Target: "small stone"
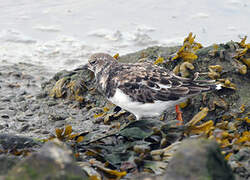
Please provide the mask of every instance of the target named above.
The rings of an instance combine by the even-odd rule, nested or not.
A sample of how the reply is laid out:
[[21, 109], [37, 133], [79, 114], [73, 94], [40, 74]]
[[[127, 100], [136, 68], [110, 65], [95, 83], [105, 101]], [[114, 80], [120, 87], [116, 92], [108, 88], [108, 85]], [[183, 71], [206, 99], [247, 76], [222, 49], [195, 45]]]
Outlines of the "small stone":
[[34, 114], [31, 110], [27, 110], [25, 113], [25, 116], [33, 116]]
[[9, 116], [7, 114], [4, 114], [0, 116], [5, 119], [9, 119]]
[[50, 141], [43, 146], [40, 151], [32, 154], [20, 162], [15, 166], [9, 170], [6, 179], [18, 180], [21, 176], [24, 179], [31, 179], [35, 180], [44, 179], [72, 179], [76, 180], [89, 179], [86, 173], [80, 168], [82, 167], [77, 166], [73, 158], [73, 154], [70, 148], [67, 147], [67, 145], [55, 139], [53, 142]]
[[64, 126], [65, 124], [65, 122], [63, 121], [56, 121], [55, 123], [55, 127], [60, 128]]
[[6, 127], [2, 124], [0, 124], [0, 130], [4, 129]]
[[48, 101], [47, 104], [49, 106], [54, 106], [58, 104], [57, 102], [53, 101]]
[[194, 180], [207, 179], [221, 179], [234, 180], [234, 176], [230, 167], [227, 163], [222, 154], [219, 147], [216, 142], [204, 139], [190, 139], [188, 140], [184, 140], [177, 151], [173, 157], [170, 161], [166, 173], [165, 178], [169, 180], [183, 180], [190, 179]]
[[44, 134], [48, 134], [51, 133], [47, 130], [44, 130], [40, 133]]
[[29, 126], [29, 124], [27, 124], [23, 125], [20, 129], [19, 132], [23, 132], [27, 130], [28, 130]]
[[47, 97], [49, 95], [45, 92], [42, 92], [36, 95], [36, 99], [41, 99]]

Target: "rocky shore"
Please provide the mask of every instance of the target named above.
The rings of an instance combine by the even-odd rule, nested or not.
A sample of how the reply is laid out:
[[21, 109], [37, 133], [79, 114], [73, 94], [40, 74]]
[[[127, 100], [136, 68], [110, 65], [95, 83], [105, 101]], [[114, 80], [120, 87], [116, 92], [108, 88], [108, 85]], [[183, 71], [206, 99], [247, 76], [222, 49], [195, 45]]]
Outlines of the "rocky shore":
[[26, 63], [10, 64], [2, 62], [0, 69], [0, 179], [132, 179], [185, 179], [250, 179], [249, 121], [250, 109], [250, 48], [244, 39], [240, 42], [230, 42], [207, 47], [203, 47], [196, 43], [191, 35], [184, 42], [183, 47], [151, 47], [138, 52], [119, 57], [115, 56], [119, 62], [151, 61], [160, 66], [173, 70], [176, 74], [186, 77], [192, 77], [195, 71], [205, 74], [203, 78], [215, 80], [223, 85], [223, 90], [203, 94], [181, 104], [183, 114], [184, 124], [180, 126], [176, 125], [176, 119], [174, 111], [170, 110], [167, 115], [153, 119], [135, 121], [133, 115], [109, 103], [95, 88], [94, 78], [92, 73], [83, 67], [70, 71], [51, 72], [43, 67]]

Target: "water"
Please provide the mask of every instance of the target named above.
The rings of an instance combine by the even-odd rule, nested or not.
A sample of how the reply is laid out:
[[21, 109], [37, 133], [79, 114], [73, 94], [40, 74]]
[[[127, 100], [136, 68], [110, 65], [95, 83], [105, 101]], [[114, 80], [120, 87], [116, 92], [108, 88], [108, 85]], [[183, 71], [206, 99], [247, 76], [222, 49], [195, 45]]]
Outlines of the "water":
[[238, 41], [246, 35], [250, 36], [250, 25], [249, 21], [250, 13], [250, 0], [178, 0], [126, 0], [62, 0], [58, 1], [44, 0], [7, 0], [0, 0], [0, 61], [5, 62], [27, 62], [44, 65], [54, 70], [71, 69], [86, 62], [89, 55], [95, 52], [107, 52], [111, 54], [120, 53], [120, 55], [139, 50], [149, 46], [156, 45], [170, 46], [180, 44], [190, 31], [196, 34], [196, 40], [206, 46], [215, 43], [222, 42], [226, 42], [231, 40]]

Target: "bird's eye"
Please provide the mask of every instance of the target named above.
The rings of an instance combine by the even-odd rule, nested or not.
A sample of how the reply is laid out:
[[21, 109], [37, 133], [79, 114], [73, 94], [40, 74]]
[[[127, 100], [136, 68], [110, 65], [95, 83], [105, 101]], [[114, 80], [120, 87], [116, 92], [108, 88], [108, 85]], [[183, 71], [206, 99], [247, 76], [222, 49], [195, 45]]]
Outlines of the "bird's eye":
[[89, 63], [92, 65], [96, 63], [96, 60], [94, 60]]

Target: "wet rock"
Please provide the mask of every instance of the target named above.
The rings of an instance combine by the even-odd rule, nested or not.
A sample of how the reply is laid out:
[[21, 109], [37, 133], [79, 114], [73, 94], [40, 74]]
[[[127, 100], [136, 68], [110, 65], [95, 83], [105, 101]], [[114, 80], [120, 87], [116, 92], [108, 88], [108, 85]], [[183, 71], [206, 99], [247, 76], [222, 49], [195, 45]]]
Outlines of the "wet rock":
[[0, 125], [0, 130], [5, 128], [5, 125], [1, 124]]
[[10, 134], [0, 134], [0, 147], [1, 147], [5, 150], [17, 149], [21, 149], [35, 147], [40, 147], [42, 143], [38, 141], [36, 141], [28, 137], [12, 135]]
[[37, 94], [36, 97], [37, 99], [41, 99], [47, 97], [49, 95], [45, 92], [41, 92]]
[[54, 106], [58, 104], [56, 101], [51, 100], [47, 102], [47, 105], [50, 106]]
[[27, 122], [31, 119], [23, 114], [19, 115], [18, 114], [15, 118], [17, 121], [22, 122]]
[[9, 119], [9, 116], [7, 114], [4, 114], [0, 116], [5, 119]]
[[15, 165], [20, 161], [20, 157], [15, 156], [11, 155], [9, 155], [1, 154], [0, 157], [0, 175], [4, 175], [7, 174], [8, 171]]
[[232, 171], [222, 155], [219, 146], [214, 142], [209, 140], [201, 139], [194, 139], [192, 140], [185, 140], [179, 148], [174, 156], [170, 161], [166, 173], [165, 178], [169, 180], [177, 180], [175, 179], [182, 180], [190, 179], [194, 180], [207, 179], [226, 180], [225, 179], [229, 180], [233, 180], [234, 178]]
[[54, 121], [60, 121], [65, 120], [68, 116], [68, 114], [64, 112], [60, 111], [56, 111], [52, 113], [50, 113], [49, 118], [49, 120]]
[[12, 110], [2, 110], [4, 111], [0, 111], [1, 117], [4, 118], [8, 118], [12, 117], [16, 115], [16, 111]]
[[33, 154], [22, 161], [17, 165], [10, 170], [6, 178], [11, 180], [24, 179], [29, 180], [62, 179], [72, 179], [77, 180], [88, 179], [86, 173], [78, 166], [77, 166], [73, 160], [73, 155], [71, 150], [63, 143], [58, 141], [50, 142], [45, 144], [39, 152]]
[[20, 133], [25, 131], [29, 129], [30, 125], [29, 124], [26, 124], [22, 125], [22, 126], [19, 130]]
[[250, 177], [250, 149], [248, 148], [243, 148], [245, 149], [240, 149], [239, 152], [231, 156], [229, 160], [229, 163], [233, 170], [233, 171], [239, 175], [239, 178], [245, 179], [249, 179]]

